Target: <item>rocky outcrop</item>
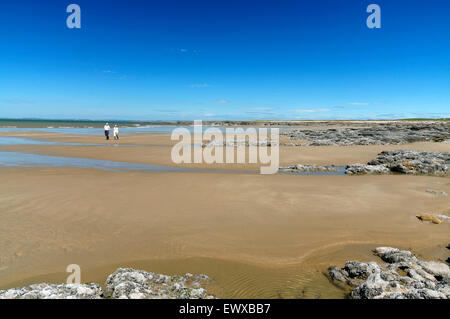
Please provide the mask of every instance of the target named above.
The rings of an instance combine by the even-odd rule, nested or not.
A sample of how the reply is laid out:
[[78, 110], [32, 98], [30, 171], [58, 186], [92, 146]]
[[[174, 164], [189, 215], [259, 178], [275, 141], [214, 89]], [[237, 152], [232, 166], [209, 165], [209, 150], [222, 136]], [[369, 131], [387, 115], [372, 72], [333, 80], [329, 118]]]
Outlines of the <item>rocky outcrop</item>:
[[146, 272], [141, 270], [126, 269], [120, 268], [108, 277], [106, 282], [105, 297], [111, 297], [115, 299], [206, 299], [214, 298], [208, 294], [206, 290], [201, 285], [207, 283], [210, 279], [205, 275], [193, 275], [188, 273], [183, 276], [170, 276]]
[[391, 172], [389, 168], [383, 165], [370, 165], [362, 164], [356, 163], [358, 164], [353, 164], [346, 166], [345, 173], [349, 175], [361, 175], [368, 174], [377, 175], [386, 174], [390, 174]]
[[298, 164], [296, 165], [292, 165], [283, 167], [279, 167], [280, 171], [289, 172], [307, 173], [322, 172], [340, 172], [342, 169], [339, 167], [333, 165], [327, 166], [307, 165]]
[[62, 284], [58, 285], [54, 284], [41, 283], [21, 288], [15, 288], [7, 290], [0, 290], [0, 299], [100, 299], [103, 293], [103, 292], [99, 284]]
[[342, 269], [335, 266], [329, 268], [329, 274], [333, 282], [342, 287], [351, 287], [354, 289], [350, 293], [350, 297], [356, 299], [450, 299], [450, 268], [444, 263], [432, 261], [424, 261], [419, 259], [410, 251], [389, 247], [378, 247], [373, 252], [387, 264], [379, 264], [375, 262], [370, 262], [348, 261]]
[[291, 140], [306, 140], [307, 142], [300, 143], [295, 145], [310, 146], [337, 145], [376, 145], [403, 144], [422, 141], [443, 142], [450, 139], [450, 123], [446, 122], [440, 123], [419, 123], [407, 124], [397, 123], [375, 124], [366, 123], [369, 127], [336, 128], [323, 130], [306, 130], [294, 129], [289, 131], [284, 135], [288, 135]]
[[63, 284], [57, 285], [44, 283], [32, 285], [27, 287], [4, 290], [0, 290], [0, 299], [100, 299], [104, 298], [121, 299], [210, 299], [215, 297], [209, 293], [201, 286], [209, 282], [209, 278], [205, 275], [200, 275], [186, 274], [183, 276], [170, 276], [152, 273], [140, 270], [119, 268], [107, 278], [105, 291], [103, 291], [100, 285], [94, 283], [90, 284]]
[[409, 174], [435, 175], [440, 176], [448, 175], [450, 172], [450, 152], [434, 152], [403, 150], [394, 150], [392, 151], [383, 151], [374, 159], [367, 164], [351, 164], [346, 167], [346, 174], [354, 175], [357, 174], [388, 174], [392, 173]]
[[245, 140], [245, 141], [230, 140], [230, 141], [226, 140], [221, 142], [213, 141], [202, 143], [202, 148], [228, 147], [237, 147], [241, 146], [246, 147], [252, 146], [259, 147], [266, 147], [277, 146], [281, 145], [277, 141], [273, 140], [252, 141]]
[[442, 191], [438, 191], [430, 189], [427, 189], [426, 192], [434, 195], [443, 196], [447, 196], [447, 193]]

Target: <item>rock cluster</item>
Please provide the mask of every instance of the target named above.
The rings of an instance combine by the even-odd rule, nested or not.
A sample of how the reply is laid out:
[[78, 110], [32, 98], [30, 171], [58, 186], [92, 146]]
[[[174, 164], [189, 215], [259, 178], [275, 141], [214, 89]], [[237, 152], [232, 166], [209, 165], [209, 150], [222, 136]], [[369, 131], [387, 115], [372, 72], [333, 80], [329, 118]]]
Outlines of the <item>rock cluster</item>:
[[21, 288], [15, 288], [7, 290], [0, 290], [0, 299], [100, 299], [103, 293], [99, 284], [62, 284], [58, 285], [54, 284], [41, 283]]
[[202, 287], [202, 283], [208, 282], [209, 278], [205, 275], [200, 275], [186, 274], [183, 276], [170, 276], [146, 272], [141, 270], [127, 269], [120, 268], [108, 277], [106, 282], [105, 297], [111, 297], [115, 299], [198, 299], [213, 298], [213, 296], [208, 294], [206, 290]]
[[346, 165], [345, 173], [349, 175], [354, 175], [373, 174], [390, 174], [391, 172], [389, 168], [383, 165], [370, 165], [362, 164], [356, 163], [358, 164], [351, 164], [347, 166]]
[[183, 276], [170, 276], [152, 273], [140, 270], [119, 268], [107, 278], [105, 291], [103, 291], [100, 285], [94, 283], [90, 284], [62, 284], [58, 285], [45, 283], [37, 284], [21, 288], [16, 288], [5, 290], [0, 290], [0, 299], [100, 299], [104, 298], [121, 299], [210, 299], [215, 297], [205, 290], [202, 285], [209, 282], [209, 278], [205, 275], [200, 275], [186, 274]]
[[378, 145], [401, 144], [423, 141], [443, 142], [450, 139], [450, 123], [446, 122], [440, 123], [421, 123], [405, 124], [399, 123], [371, 124], [370, 127], [337, 128], [322, 130], [303, 130], [295, 129], [291, 130], [286, 133], [292, 140], [306, 140], [307, 142], [295, 145], [313, 146], [332, 145], [369, 145], [374, 144]]
[[349, 297], [356, 299], [450, 299], [450, 268], [445, 264], [440, 262], [420, 260], [409, 251], [390, 247], [378, 247], [373, 252], [387, 264], [379, 264], [372, 262], [367, 263], [355, 261], [348, 261], [343, 269], [335, 266], [329, 268], [329, 274], [333, 282], [339, 286], [348, 287], [353, 287]]
[[430, 189], [427, 189], [426, 192], [434, 195], [443, 196], [447, 196], [447, 193], [442, 191], [438, 191]]
[[450, 173], [450, 152], [434, 152], [405, 150], [395, 150], [391, 151], [383, 151], [374, 159], [367, 164], [351, 164], [346, 167], [346, 174], [387, 174], [391, 173], [412, 174], [435, 175], [442, 176]]
[[279, 146], [280, 144], [276, 141], [267, 140], [255, 141], [257, 142], [245, 140], [246, 141], [238, 141], [234, 140], [228, 141], [226, 140], [221, 142], [215, 141], [211, 141], [204, 143], [202, 143], [202, 148], [206, 148], [208, 147], [212, 148], [219, 147], [237, 147], [242, 146], [247, 147], [251, 146], [260, 147], [264, 147]]
[[281, 171], [290, 172], [312, 172], [310, 173], [317, 172], [340, 172], [341, 170], [337, 167], [333, 165], [327, 166], [307, 165], [298, 164], [296, 165], [292, 165], [283, 167], [279, 167]]

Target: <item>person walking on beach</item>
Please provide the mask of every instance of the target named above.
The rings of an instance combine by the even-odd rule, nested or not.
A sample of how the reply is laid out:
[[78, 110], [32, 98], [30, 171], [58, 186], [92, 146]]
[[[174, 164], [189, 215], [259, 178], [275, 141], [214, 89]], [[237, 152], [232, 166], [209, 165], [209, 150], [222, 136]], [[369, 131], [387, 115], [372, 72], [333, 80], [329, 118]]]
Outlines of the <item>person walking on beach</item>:
[[114, 134], [114, 140], [119, 140], [119, 129], [117, 123], [114, 127], [114, 132], [113, 130]]
[[104, 127], [104, 131], [106, 139], [107, 140], [109, 140], [109, 137], [110, 127], [108, 123], [106, 123]]

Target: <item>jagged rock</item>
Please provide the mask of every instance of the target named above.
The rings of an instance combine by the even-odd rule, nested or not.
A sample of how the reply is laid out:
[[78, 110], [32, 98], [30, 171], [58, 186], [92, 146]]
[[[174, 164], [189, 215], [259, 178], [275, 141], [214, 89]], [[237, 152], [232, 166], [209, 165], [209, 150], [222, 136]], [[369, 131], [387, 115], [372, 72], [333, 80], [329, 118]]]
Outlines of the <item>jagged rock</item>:
[[345, 269], [342, 269], [335, 266], [331, 267], [330, 266], [329, 273], [330, 275], [332, 280], [336, 282], [339, 282], [344, 284], [347, 283], [347, 279], [349, 276]]
[[305, 143], [301, 145], [321, 146], [328, 145], [376, 145], [403, 144], [421, 141], [446, 142], [450, 137], [450, 123], [445, 122], [443, 123], [405, 123], [367, 124], [371, 127], [359, 127], [334, 129], [316, 130], [304, 130], [296, 129], [290, 130], [285, 133], [292, 140], [305, 140], [309, 142]]
[[352, 164], [347, 166], [346, 167], [345, 173], [349, 175], [354, 175], [373, 174], [389, 174], [390, 172], [389, 168], [388, 168], [383, 165], [374, 165], [356, 164]]
[[[351, 164], [346, 167], [346, 174], [354, 175], [355, 174], [387, 174], [391, 173], [412, 174], [432, 175], [443, 176], [450, 173], [450, 152], [430, 152], [422, 151], [400, 150], [394, 150], [392, 151], [384, 151], [366, 165], [362, 164]], [[440, 195], [446, 196], [445, 192]]]
[[405, 250], [401, 250], [396, 248], [388, 247], [379, 247], [374, 250], [374, 253], [378, 256], [384, 261], [388, 263], [392, 263], [411, 262], [416, 262], [417, 260], [415, 256], [409, 251]]
[[[443, 299], [450, 299], [450, 268], [445, 264], [440, 262], [419, 260], [414, 254], [409, 251], [391, 247], [378, 247], [373, 252], [388, 264], [380, 264], [373, 262], [366, 263], [355, 261], [346, 262], [344, 268], [330, 267], [329, 272], [332, 281], [340, 286], [346, 285], [356, 287], [350, 292], [350, 297], [356, 299], [434, 299], [438, 298]], [[407, 275], [402, 275], [403, 271]]]
[[4, 290], [0, 290], [0, 299], [98, 299], [102, 298], [123, 299], [210, 299], [215, 297], [205, 290], [202, 285], [208, 282], [209, 278], [205, 275], [195, 275], [187, 273], [183, 276], [170, 276], [146, 272], [141, 270], [127, 269], [119, 268], [107, 278], [105, 291], [97, 284], [63, 284], [57, 285], [44, 283], [32, 285], [27, 287]]
[[197, 275], [187, 274], [183, 276], [169, 276], [146, 272], [141, 270], [127, 269], [120, 268], [114, 273], [109, 276], [106, 282], [105, 296], [117, 299], [197, 299], [212, 298], [201, 285], [209, 280], [206, 275]]
[[436, 277], [450, 278], [450, 270], [448, 266], [442, 263], [433, 261], [418, 261], [418, 263], [423, 269], [423, 270], [432, 275]]
[[375, 263], [361, 263], [353, 261], [350, 261], [346, 263], [344, 268], [349, 275], [350, 278], [366, 279], [372, 274], [376, 273], [379, 269], [378, 265]]
[[284, 167], [280, 167], [280, 171], [291, 172], [305, 173], [324, 172], [339, 172], [342, 170], [337, 167], [333, 165], [327, 166], [308, 165], [296, 164], [298, 165], [293, 165]]
[[52, 284], [42, 283], [20, 288], [15, 288], [7, 290], [0, 290], [0, 299], [100, 299], [103, 292], [99, 284], [62, 284], [58, 285]]
[[389, 167], [390, 171], [398, 173], [407, 174], [412, 174], [415, 172], [412, 170], [413, 169], [402, 164], [394, 164]]

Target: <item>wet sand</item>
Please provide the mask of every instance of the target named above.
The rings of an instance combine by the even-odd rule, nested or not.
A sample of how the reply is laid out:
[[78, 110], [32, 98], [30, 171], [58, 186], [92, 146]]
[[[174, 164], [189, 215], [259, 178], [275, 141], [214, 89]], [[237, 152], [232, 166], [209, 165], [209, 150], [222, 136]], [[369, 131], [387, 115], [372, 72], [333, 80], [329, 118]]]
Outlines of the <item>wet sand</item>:
[[[238, 173], [191, 173], [187, 172], [165, 173], [111, 172], [89, 169], [65, 168], [0, 168], [1, 181], [0, 186], [0, 289], [20, 286], [43, 281], [64, 282], [67, 275], [64, 271], [67, 265], [75, 263], [82, 267], [82, 281], [103, 282], [118, 266], [133, 267], [166, 274], [193, 272], [205, 273], [215, 279], [211, 288], [219, 297], [316, 298], [342, 298], [343, 292], [329, 283], [323, 274], [330, 265], [341, 264], [350, 259], [377, 260], [369, 251], [376, 246], [393, 246], [412, 250], [426, 259], [447, 259], [449, 223], [437, 225], [419, 222], [414, 214], [430, 212], [450, 214], [449, 198], [426, 193], [427, 188], [450, 193], [450, 178], [425, 176], [316, 176], [266, 175]], [[123, 137], [120, 143], [159, 146], [155, 147], [71, 146], [2, 146], [0, 150], [23, 151], [49, 155], [68, 156], [163, 165], [170, 165], [170, 142], [167, 134], [140, 134]], [[350, 162], [367, 162], [381, 150], [402, 149], [449, 151], [448, 143], [417, 143], [393, 146], [311, 147], [282, 147], [280, 152], [281, 164], [346, 164]], [[53, 141], [85, 143], [103, 143], [102, 138], [90, 136], [52, 136]], [[234, 170], [245, 168], [258, 169], [259, 165], [224, 165], [218, 167]]]
[[[0, 150], [27, 152], [45, 155], [77, 157], [105, 160], [172, 166], [207, 169], [246, 170], [259, 171], [260, 164], [193, 164], [174, 164], [171, 159], [171, 147], [179, 141], [172, 141], [169, 134], [135, 134], [125, 135], [118, 141], [111, 140], [107, 141], [101, 136], [77, 136], [48, 133], [0, 133], [0, 136], [6, 136], [25, 137], [54, 142], [90, 144], [103, 144], [99, 146], [65, 146], [43, 145], [38, 146], [32, 145], [0, 146]], [[343, 166], [352, 163], [366, 163], [375, 157], [380, 152], [386, 150], [404, 149], [430, 151], [450, 152], [450, 143], [419, 142], [410, 144], [392, 145], [338, 146], [304, 146], [300, 147], [288, 146], [280, 146], [280, 166], [295, 164], [338, 165]], [[134, 145], [139, 147], [121, 146], [119, 145]], [[248, 154], [248, 147], [245, 152]]]

